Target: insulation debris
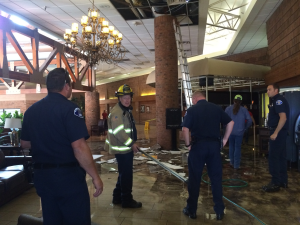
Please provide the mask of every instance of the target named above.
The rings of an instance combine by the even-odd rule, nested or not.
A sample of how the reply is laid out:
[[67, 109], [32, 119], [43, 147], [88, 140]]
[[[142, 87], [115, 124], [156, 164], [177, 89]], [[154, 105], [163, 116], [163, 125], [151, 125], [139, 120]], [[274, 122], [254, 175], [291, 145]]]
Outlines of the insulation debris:
[[134, 160], [138, 160], [143, 161], [144, 160], [148, 160], [148, 158], [146, 157], [140, 156], [138, 157], [134, 157]]
[[[160, 162], [169, 168], [175, 170], [179, 169], [183, 169], [183, 167], [181, 166], [174, 165], [164, 162]], [[148, 161], [147, 164], [149, 164], [156, 165], [157, 163], [153, 161]]]
[[91, 155], [93, 156], [93, 160], [95, 160], [102, 157], [104, 155], [95, 155], [97, 154], [93, 155], [95, 154]]
[[103, 161], [96, 161], [97, 164], [101, 164], [106, 163], [108, 162], [105, 160]]
[[147, 161], [147, 164], [157, 165], [158, 164], [154, 161]]
[[146, 148], [142, 147], [139, 148], [143, 151], [151, 150], [150, 149], [150, 147]]
[[112, 163], [117, 163], [117, 162], [116, 158], [112, 159], [107, 160], [107, 163], [111, 164]]
[[161, 148], [162, 147], [158, 144], [156, 144], [151, 147], [149, 148], [152, 150], [160, 150]]
[[161, 152], [166, 153], [170, 153], [170, 151], [166, 150], [161, 150]]
[[183, 169], [183, 167], [181, 166], [173, 165], [168, 163], [162, 162], [163, 164], [171, 169], [177, 170], [178, 169]]
[[181, 151], [170, 151], [171, 154], [181, 154]]

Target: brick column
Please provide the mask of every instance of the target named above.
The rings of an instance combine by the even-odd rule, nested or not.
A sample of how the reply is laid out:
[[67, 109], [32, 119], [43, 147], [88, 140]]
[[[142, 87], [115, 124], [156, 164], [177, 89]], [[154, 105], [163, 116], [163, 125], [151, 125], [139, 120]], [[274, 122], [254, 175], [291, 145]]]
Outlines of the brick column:
[[166, 130], [166, 108], [177, 108], [179, 103], [178, 92], [178, 68], [177, 63], [178, 59], [177, 54], [177, 50], [173, 25], [173, 21], [174, 17], [168, 15], [158, 16], [160, 17], [155, 18], [154, 24], [155, 28], [155, 55], [156, 93], [156, 123], [157, 139], [157, 143], [161, 145], [163, 149], [167, 149], [168, 150], [172, 149], [171, 130]]
[[99, 93], [97, 92], [86, 92], [85, 95], [85, 119], [87, 128], [90, 134], [91, 126], [91, 125], [95, 125], [98, 124], [98, 120], [100, 119], [100, 112], [99, 97]]

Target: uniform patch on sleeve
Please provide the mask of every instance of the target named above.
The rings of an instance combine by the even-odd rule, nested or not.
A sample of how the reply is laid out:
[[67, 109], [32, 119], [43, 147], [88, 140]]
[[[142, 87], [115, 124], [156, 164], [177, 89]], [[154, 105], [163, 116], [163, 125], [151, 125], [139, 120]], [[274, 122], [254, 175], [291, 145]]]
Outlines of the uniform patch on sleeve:
[[74, 111], [74, 115], [80, 118], [83, 118], [83, 116], [80, 109], [79, 108], [75, 108]]
[[277, 100], [276, 103], [276, 105], [282, 105], [284, 103], [280, 100]]
[[118, 118], [118, 116], [115, 116], [111, 119], [114, 121], [116, 121]]

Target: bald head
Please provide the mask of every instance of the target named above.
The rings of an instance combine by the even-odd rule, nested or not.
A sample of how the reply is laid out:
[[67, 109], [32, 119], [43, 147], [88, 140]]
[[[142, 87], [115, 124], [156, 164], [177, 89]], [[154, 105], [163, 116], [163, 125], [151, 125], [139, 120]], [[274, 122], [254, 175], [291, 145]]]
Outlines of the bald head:
[[192, 95], [192, 102], [194, 106], [199, 100], [204, 100], [206, 99], [206, 95], [205, 92], [199, 91], [195, 91]]

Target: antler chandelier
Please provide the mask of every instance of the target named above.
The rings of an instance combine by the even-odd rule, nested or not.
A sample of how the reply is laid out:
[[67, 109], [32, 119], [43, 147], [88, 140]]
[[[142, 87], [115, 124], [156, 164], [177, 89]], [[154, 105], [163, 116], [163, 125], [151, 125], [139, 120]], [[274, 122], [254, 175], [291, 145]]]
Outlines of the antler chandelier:
[[[125, 54], [125, 48], [121, 45], [122, 35], [119, 31], [115, 30], [113, 26], [109, 26], [109, 23], [102, 17], [100, 17], [100, 13], [98, 9], [95, 9], [94, 0], [93, 1], [93, 8], [88, 10], [88, 16], [82, 16], [81, 22], [82, 30], [81, 38], [78, 34], [78, 23], [72, 23], [71, 29], [66, 29], [66, 33], [64, 34], [64, 38], [66, 41], [66, 46], [76, 51], [78, 57], [88, 61], [88, 63], [92, 66], [97, 64], [101, 61], [105, 62], [109, 64], [117, 64], [120, 60], [124, 58]], [[81, 43], [81, 45], [77, 45], [77, 38]]]

